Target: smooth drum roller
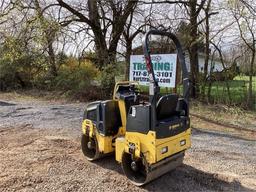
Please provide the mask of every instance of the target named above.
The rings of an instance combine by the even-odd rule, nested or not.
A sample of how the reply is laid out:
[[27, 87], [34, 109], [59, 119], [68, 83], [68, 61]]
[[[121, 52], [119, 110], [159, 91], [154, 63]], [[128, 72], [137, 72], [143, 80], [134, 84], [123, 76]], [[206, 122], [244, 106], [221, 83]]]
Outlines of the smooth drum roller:
[[[121, 164], [125, 175], [135, 186], [141, 186], [157, 178], [182, 164], [185, 151], [191, 147], [191, 135], [189, 111], [189, 76], [181, 44], [175, 35], [171, 33], [155, 30], [151, 30], [145, 34], [143, 47], [145, 62], [145, 67], [149, 80], [149, 88], [148, 101], [143, 99], [136, 88], [139, 84], [136, 82], [118, 82], [115, 86], [113, 93], [113, 99], [97, 101], [89, 103], [85, 110], [82, 125], [82, 150], [89, 162], [114, 153], [116, 161]], [[169, 37], [173, 41], [177, 51], [177, 57], [182, 70], [183, 94], [179, 94], [175, 93], [163, 95], [160, 92], [160, 87], [154, 71], [156, 65], [152, 61], [150, 53], [149, 38], [150, 35], [157, 35]], [[166, 61], [170, 64], [177, 61], [172, 60]], [[165, 70], [168, 74], [172, 74], [172, 71]]]
[[132, 156], [128, 153], [124, 153], [122, 157], [122, 168], [124, 172], [127, 177], [133, 184], [137, 186], [141, 186], [149, 182], [174, 169], [182, 164], [184, 157], [184, 152], [180, 152], [182, 153], [179, 153], [150, 166], [148, 166], [146, 160], [141, 158], [137, 160], [132, 160]]
[[90, 161], [92, 161], [100, 158], [101, 156], [98, 149], [98, 146], [96, 138], [91, 138], [87, 135], [86, 134], [82, 134], [81, 143], [82, 151], [86, 158]]

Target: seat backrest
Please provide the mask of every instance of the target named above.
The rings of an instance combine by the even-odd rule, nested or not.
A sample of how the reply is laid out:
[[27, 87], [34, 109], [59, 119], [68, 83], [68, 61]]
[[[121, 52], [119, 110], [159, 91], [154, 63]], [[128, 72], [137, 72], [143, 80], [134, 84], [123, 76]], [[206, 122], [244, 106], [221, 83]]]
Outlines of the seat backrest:
[[175, 94], [170, 94], [168, 95], [162, 96], [158, 101], [156, 107], [157, 120], [159, 120], [171, 117], [171, 116], [176, 114], [176, 108], [179, 96]]

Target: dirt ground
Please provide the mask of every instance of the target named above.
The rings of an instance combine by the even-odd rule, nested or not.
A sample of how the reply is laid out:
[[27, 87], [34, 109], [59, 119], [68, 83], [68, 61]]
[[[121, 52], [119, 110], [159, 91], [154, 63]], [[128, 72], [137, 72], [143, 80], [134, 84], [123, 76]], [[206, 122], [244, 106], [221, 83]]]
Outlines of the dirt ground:
[[10, 95], [0, 94], [0, 191], [256, 191], [256, 128], [251, 130], [236, 129], [207, 121], [198, 117], [192, 116], [192, 148], [187, 151], [183, 165], [161, 177], [142, 187], [136, 187], [129, 183], [129, 182], [123, 174], [120, 165], [115, 160], [113, 156], [107, 157], [94, 163], [89, 162], [84, 158], [80, 148], [80, 138], [81, 130], [80, 126], [85, 105], [84, 103], [69, 103], [57, 101], [47, 101], [39, 99], [10, 97]]

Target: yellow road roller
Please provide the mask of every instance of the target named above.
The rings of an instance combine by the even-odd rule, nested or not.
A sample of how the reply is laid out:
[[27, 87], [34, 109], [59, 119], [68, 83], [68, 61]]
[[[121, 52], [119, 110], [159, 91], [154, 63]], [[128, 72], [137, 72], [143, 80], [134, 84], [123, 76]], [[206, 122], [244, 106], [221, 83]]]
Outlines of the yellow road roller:
[[[143, 48], [145, 59], [145, 63], [148, 74], [149, 84], [149, 91], [148, 100], [144, 101], [141, 99], [137, 82], [118, 82], [115, 86], [112, 100], [96, 101], [88, 104], [84, 114], [84, 118], [82, 124], [82, 133], [81, 144], [82, 150], [86, 158], [90, 161], [96, 160], [110, 154], [115, 154], [115, 160], [121, 164], [124, 173], [131, 182], [137, 186], [141, 186], [166, 173], [182, 164], [184, 156], [185, 150], [191, 147], [191, 142], [190, 138], [191, 134], [189, 114], [189, 83], [188, 74], [183, 53], [180, 42], [174, 34], [156, 30], [151, 30], [145, 34], [143, 41]], [[149, 35], [157, 35], [169, 37], [174, 43], [177, 50], [178, 62], [181, 66], [182, 72], [183, 94], [179, 95], [176, 93], [161, 95], [159, 86], [155, 76], [149, 49]]]

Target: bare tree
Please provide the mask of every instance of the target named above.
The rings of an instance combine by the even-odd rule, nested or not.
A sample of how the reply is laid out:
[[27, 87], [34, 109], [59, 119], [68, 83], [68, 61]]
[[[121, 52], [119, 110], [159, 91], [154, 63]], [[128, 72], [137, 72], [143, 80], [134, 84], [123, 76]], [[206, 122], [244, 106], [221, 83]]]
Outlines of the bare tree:
[[79, 2], [77, 7], [70, 3], [66, 2], [62, 0], [57, 0], [59, 6], [64, 8], [70, 12], [75, 18], [76, 16], [76, 21], [83, 23], [89, 26], [93, 34], [97, 58], [97, 65], [101, 68], [109, 64], [114, 64], [116, 59], [117, 49], [118, 43], [123, 32], [126, 24], [127, 20], [136, 7], [138, 0], [127, 1], [121, 0], [116, 1], [112, 0], [106, 1], [92, 0], [88, 0], [87, 3], [83, 2]]
[[38, 19], [46, 41], [47, 51], [47, 52], [49, 56], [49, 74], [52, 76], [57, 76], [57, 71], [55, 55], [55, 51], [53, 45], [53, 44], [56, 39], [56, 34], [58, 31], [58, 24], [51, 22], [44, 16], [44, 11], [42, 7], [40, 5], [38, 0], [33, 0], [35, 11]]
[[[140, 34], [145, 33], [145, 28], [147, 25], [148, 17], [150, 16], [146, 16], [143, 14], [144, 10], [136, 10], [132, 11], [126, 24], [123, 33], [124, 45], [126, 49], [125, 54], [126, 67], [125, 72], [125, 79], [129, 79], [129, 73], [130, 61], [130, 57], [132, 53], [132, 47], [134, 39]], [[139, 20], [138, 17], [140, 16], [144, 21]], [[136, 17], [136, 21], [135, 19]]]
[[187, 11], [188, 16], [189, 20], [189, 24], [190, 28], [189, 33], [189, 46], [188, 50], [189, 54], [191, 69], [191, 96], [195, 98], [198, 97], [199, 93], [199, 70], [198, 59], [199, 37], [198, 28], [200, 24], [203, 21], [199, 21], [198, 19], [202, 9], [203, 9], [205, 4], [206, 0], [201, 0], [200, 2], [197, 0], [182, 0], [172, 1], [166, 0], [158, 1], [152, 0], [152, 2], [150, 2], [144, 1], [145, 4], [167, 4], [171, 5], [176, 4], [182, 5]]
[[249, 85], [248, 89], [247, 104], [248, 108], [252, 108], [253, 106], [253, 73], [255, 60], [256, 52], [256, 44], [255, 46], [256, 41], [255, 32], [256, 34], [256, 29], [255, 24], [256, 20], [255, 15], [256, 11], [251, 9], [251, 7], [255, 7], [256, 6], [255, 2], [243, 0], [245, 1], [234, 1], [233, 4], [228, 4], [230, 5], [230, 9], [235, 20], [239, 31], [240, 37], [244, 43], [247, 47], [251, 54], [250, 61]]
[[[205, 43], [204, 47], [205, 47], [204, 53], [205, 53], [204, 65], [204, 69], [202, 87], [201, 95], [203, 98], [204, 100], [205, 94], [205, 89], [207, 81], [207, 78], [209, 74], [209, 61], [211, 52], [210, 47], [210, 43], [211, 39], [210, 34], [211, 33], [210, 28], [210, 17], [213, 15], [217, 14], [219, 12], [215, 12], [211, 10], [211, 8], [212, 0], [208, 0], [205, 8], [203, 8], [205, 16], [204, 17], [201, 21], [201, 22], [206, 21], [203, 23], [205, 23], [204, 27], [205, 29], [204, 34], [203, 34], [205, 38]], [[218, 51], [220, 56], [222, 57], [222, 56], [218, 49]]]

